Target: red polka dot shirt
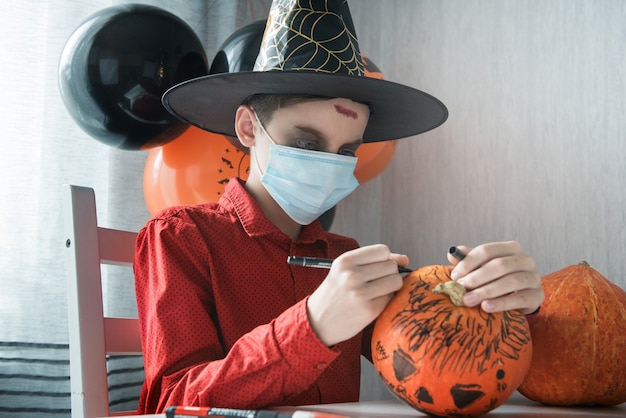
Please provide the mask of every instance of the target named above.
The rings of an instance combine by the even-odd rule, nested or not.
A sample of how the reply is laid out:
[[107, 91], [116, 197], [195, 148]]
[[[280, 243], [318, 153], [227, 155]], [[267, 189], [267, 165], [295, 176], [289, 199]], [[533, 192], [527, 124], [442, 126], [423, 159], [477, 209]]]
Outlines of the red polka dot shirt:
[[162, 412], [168, 405], [191, 405], [251, 409], [273, 406], [357, 401], [359, 396], [361, 343], [367, 349], [369, 342], [361, 335], [329, 348], [320, 341], [310, 326], [306, 311], [307, 298], [325, 278], [327, 270], [287, 265], [288, 255], [334, 258], [358, 245], [355, 240], [324, 231], [318, 221], [303, 227], [299, 238], [294, 242], [266, 218], [257, 203], [245, 190], [240, 180], [232, 178], [219, 202], [165, 209], [148, 222], [138, 235], [134, 267], [138, 308], [146, 376], [139, 405], [140, 414]]

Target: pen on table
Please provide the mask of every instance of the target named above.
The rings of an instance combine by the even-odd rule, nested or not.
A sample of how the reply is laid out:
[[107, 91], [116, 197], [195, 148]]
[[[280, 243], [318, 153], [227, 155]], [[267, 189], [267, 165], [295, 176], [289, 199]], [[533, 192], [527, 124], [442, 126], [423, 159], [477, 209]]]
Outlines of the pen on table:
[[201, 417], [208, 416], [226, 418], [348, 418], [343, 415], [339, 415], [320, 412], [304, 411], [284, 412], [265, 410], [245, 410], [221, 408], [186, 406], [171, 406], [166, 409], [166, 418]]
[[449, 248], [449, 253], [459, 261], [462, 261], [465, 257], [466, 255], [460, 250], [457, 247], [453, 246]]
[[[321, 268], [330, 269], [333, 261], [333, 259], [311, 257], [297, 256], [288, 256], [287, 263], [291, 265], [295, 265], [307, 267]], [[412, 269], [406, 267], [398, 266], [398, 273], [409, 273], [413, 271]]]

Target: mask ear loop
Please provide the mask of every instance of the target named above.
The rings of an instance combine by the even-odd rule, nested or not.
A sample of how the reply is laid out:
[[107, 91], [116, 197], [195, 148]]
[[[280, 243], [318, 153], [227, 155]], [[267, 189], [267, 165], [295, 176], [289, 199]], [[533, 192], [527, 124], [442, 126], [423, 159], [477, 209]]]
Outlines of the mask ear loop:
[[[276, 145], [276, 143], [266, 130], [259, 118], [254, 108], [251, 108], [255, 117], [256, 120], [265, 136], [269, 139], [272, 144]], [[256, 150], [252, 150], [254, 151], [254, 157], [255, 163], [262, 177], [264, 175], [264, 171], [262, 170], [258, 161], [258, 157], [256, 154]]]
[[276, 143], [266, 130], [263, 124], [260, 120], [257, 113], [256, 112], [253, 108], [251, 108], [255, 117], [256, 120], [260, 127], [262, 131], [268, 138], [272, 144], [276, 145]]

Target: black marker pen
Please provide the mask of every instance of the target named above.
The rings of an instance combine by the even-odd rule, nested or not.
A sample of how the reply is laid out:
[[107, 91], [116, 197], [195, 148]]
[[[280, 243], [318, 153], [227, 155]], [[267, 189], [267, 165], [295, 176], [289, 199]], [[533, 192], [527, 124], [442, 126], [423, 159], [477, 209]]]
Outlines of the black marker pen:
[[449, 248], [449, 253], [459, 261], [462, 261], [465, 257], [466, 255], [456, 247], [454, 246], [453, 246]]
[[[333, 261], [333, 259], [311, 257], [297, 256], [288, 256], [287, 263], [291, 265], [296, 265], [306, 267], [321, 268], [330, 269]], [[400, 266], [398, 266], [398, 273], [409, 273], [413, 271], [412, 269]]]

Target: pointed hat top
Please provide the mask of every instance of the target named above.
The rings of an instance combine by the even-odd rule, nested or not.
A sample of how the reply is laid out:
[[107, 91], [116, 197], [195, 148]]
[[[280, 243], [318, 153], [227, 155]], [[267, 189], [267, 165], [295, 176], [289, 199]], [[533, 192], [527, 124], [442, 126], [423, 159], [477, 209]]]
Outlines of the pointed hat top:
[[277, 0], [272, 5], [258, 56], [255, 65], [254, 71], [307, 71], [364, 76], [364, 70], [350, 12], [346, 1], [317, 1]]

